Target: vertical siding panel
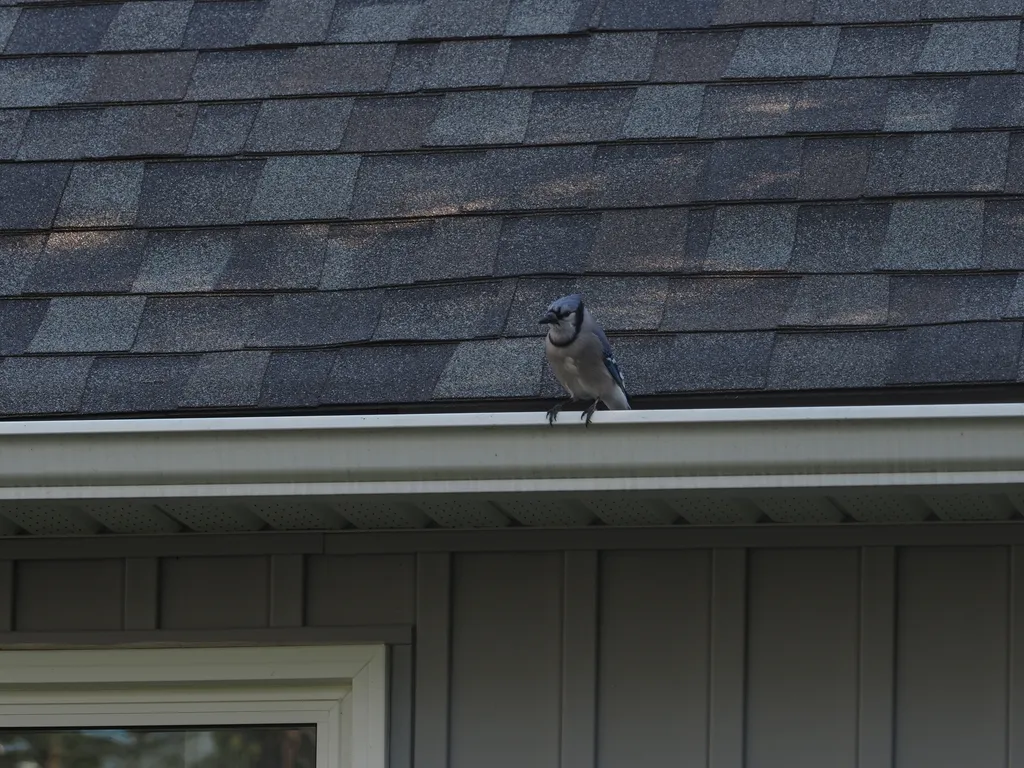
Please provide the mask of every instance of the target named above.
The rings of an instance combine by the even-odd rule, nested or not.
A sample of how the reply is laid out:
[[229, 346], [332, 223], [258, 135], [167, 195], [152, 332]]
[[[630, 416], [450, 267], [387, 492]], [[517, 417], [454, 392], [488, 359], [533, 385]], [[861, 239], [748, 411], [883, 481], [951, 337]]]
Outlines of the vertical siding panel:
[[563, 560], [561, 553], [458, 554], [453, 561], [451, 715], [450, 763], [453, 768], [557, 768], [560, 759], [561, 635]]
[[451, 588], [450, 555], [440, 554], [418, 554], [416, 566], [416, 627], [414, 707], [414, 763], [417, 768], [447, 768], [449, 761], [449, 728], [451, 612]]
[[162, 558], [160, 572], [160, 620], [163, 629], [203, 629], [226, 628], [235, 629], [267, 626], [269, 613], [270, 558], [265, 556], [210, 557], [191, 556]]
[[389, 738], [388, 768], [411, 768], [412, 762], [411, 752], [413, 728], [413, 662], [412, 647], [408, 645], [396, 645], [391, 647], [389, 655], [390, 663], [389, 681], [390, 685], [388, 706], [389, 712], [388, 734]]
[[720, 549], [714, 551], [712, 560], [711, 631], [709, 707], [709, 768], [743, 768], [744, 752], [744, 719], [746, 644], [746, 551], [741, 549]]
[[898, 593], [896, 763], [901, 768], [1001, 768], [1006, 765], [1008, 642], [1008, 552], [1006, 548], [982, 547], [933, 548], [921, 547], [901, 551]]
[[896, 588], [895, 551], [893, 547], [866, 547], [861, 554], [859, 689], [858, 768], [893, 768], [894, 673], [895, 653], [895, 592]]
[[272, 555], [270, 567], [270, 609], [269, 623], [271, 627], [299, 627], [303, 625], [304, 615], [304, 555]]
[[568, 551], [565, 555], [562, 664], [563, 670], [561, 756], [561, 768], [593, 768], [595, 762], [596, 694], [598, 615], [598, 566], [597, 553], [593, 551]]
[[859, 573], [857, 549], [752, 550], [749, 560], [747, 747], [747, 768], [854, 768], [857, 745], [857, 664]]
[[158, 584], [159, 560], [154, 557], [149, 558], [129, 558], [125, 559], [124, 620], [124, 629], [129, 630], [152, 630], [158, 627], [158, 605], [159, 601]]
[[15, 569], [14, 627], [15, 631], [38, 631], [43, 632], [123, 630], [125, 597], [124, 585], [125, 571], [124, 560], [119, 558], [104, 559], [60, 560], [18, 560]]
[[14, 562], [10, 560], [0, 560], [0, 632], [8, 632], [13, 630], [14, 602]]
[[[412, 624], [415, 620], [415, 608], [416, 560], [414, 555], [373, 554], [369, 555], [312, 555], [307, 557], [305, 566], [306, 592], [305, 623], [310, 626], [323, 626]], [[353, 592], [350, 588], [353, 583], [361, 586]]]
[[602, 555], [599, 624], [598, 764], [604, 768], [672, 768], [707, 765], [709, 650], [709, 622], [711, 555], [709, 551], [691, 550], [675, 552], [609, 552]]

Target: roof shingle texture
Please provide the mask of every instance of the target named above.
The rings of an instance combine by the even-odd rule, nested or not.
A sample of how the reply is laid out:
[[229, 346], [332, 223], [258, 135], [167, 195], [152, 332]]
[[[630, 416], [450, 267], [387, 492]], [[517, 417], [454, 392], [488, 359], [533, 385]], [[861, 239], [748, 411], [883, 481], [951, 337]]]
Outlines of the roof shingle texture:
[[1024, 61], [1020, 0], [337, 0], [130, 0], [123, 2], [0, 0], [0, 417], [399, 406], [543, 398], [558, 394], [544, 364], [538, 316], [554, 297], [577, 290], [607, 328], [632, 396], [856, 390], [1018, 382], [1024, 321]]

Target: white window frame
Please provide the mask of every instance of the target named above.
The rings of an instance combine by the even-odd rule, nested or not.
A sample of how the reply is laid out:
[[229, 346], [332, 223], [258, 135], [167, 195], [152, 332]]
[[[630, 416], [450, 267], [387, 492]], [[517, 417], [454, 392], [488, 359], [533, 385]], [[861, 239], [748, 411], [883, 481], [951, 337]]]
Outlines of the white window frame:
[[317, 646], [54, 650], [0, 650], [0, 728], [139, 726], [198, 726], [314, 723], [317, 727], [317, 768], [386, 768], [386, 646]]

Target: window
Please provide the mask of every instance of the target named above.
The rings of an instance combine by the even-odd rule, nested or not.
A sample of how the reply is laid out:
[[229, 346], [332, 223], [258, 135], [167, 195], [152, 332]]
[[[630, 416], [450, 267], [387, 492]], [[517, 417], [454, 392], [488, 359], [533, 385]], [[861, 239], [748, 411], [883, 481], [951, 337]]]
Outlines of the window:
[[385, 648], [378, 646], [288, 646], [264, 647], [24, 651], [0, 651], [0, 768], [223, 768], [385, 768]]
[[169, 768], [316, 768], [316, 725], [257, 725], [204, 727], [198, 726], [169, 727], [165, 726], [86, 728], [0, 728], [0, 768]]

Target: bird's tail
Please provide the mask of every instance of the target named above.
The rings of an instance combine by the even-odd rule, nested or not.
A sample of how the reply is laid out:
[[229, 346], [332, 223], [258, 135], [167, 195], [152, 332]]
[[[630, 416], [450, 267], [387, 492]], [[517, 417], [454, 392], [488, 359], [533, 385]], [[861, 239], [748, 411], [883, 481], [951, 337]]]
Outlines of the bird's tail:
[[604, 400], [606, 407], [610, 410], [631, 410], [627, 395], [623, 389], [616, 387], [612, 396]]

